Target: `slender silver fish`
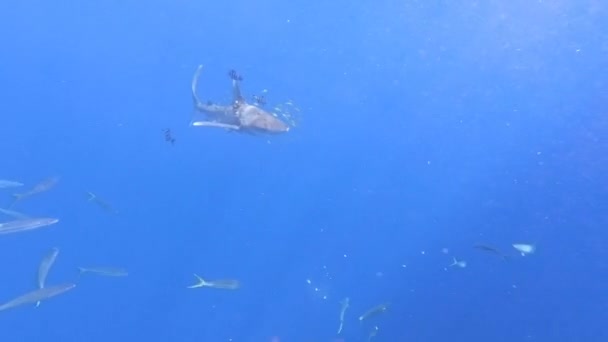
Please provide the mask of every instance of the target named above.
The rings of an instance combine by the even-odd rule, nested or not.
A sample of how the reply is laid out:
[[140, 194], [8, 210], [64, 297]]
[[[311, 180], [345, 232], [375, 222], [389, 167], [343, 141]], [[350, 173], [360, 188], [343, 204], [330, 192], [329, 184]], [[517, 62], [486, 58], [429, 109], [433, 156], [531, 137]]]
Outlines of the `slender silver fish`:
[[91, 192], [87, 192], [88, 196], [89, 194], [89, 198], [88, 200], [95, 203], [101, 208], [107, 212], [111, 214], [117, 214], [118, 212], [117, 210], [112, 207], [109, 203], [103, 200], [93, 193]]
[[501, 259], [506, 260], [507, 256], [501, 252], [501, 251], [494, 247], [489, 245], [483, 244], [477, 244], [473, 246], [473, 247], [479, 250], [493, 254], [494, 254], [500, 257]]
[[380, 313], [384, 312], [388, 309], [389, 305], [389, 303], [384, 303], [376, 306], [372, 308], [367, 311], [362, 315], [359, 317], [359, 321], [362, 321], [367, 319]]
[[49, 190], [55, 186], [59, 182], [59, 177], [51, 177], [44, 180], [37, 184], [31, 189], [23, 193], [13, 194], [14, 201], [11, 205], [11, 207], [17, 202], [24, 199], [39, 193], [45, 192]]
[[17, 187], [23, 186], [24, 184], [20, 182], [8, 180], [0, 180], [0, 188], [4, 188]]
[[108, 267], [78, 267], [80, 274], [81, 275], [85, 273], [93, 273], [104, 276], [119, 277], [124, 276], [128, 276], [128, 271], [122, 268]]
[[[59, 249], [55, 247], [51, 249], [51, 250], [42, 260], [39, 266], [38, 273], [38, 285], [39, 289], [44, 289], [47, 276], [59, 253]], [[36, 307], [40, 305], [40, 301], [37, 301]]]
[[30, 219], [21, 219], [7, 222], [3, 223], [0, 223], [0, 235], [20, 232], [32, 230], [43, 227], [51, 225], [57, 223], [59, 220], [55, 218], [32, 218]]
[[342, 331], [344, 324], [345, 313], [349, 306], [350, 301], [348, 296], [340, 302], [341, 306], [340, 315], [340, 323], [339, 328], [337, 334], [340, 334]]
[[28, 216], [19, 212], [12, 210], [8, 209], [0, 208], [0, 213], [4, 214], [5, 215], [10, 216], [17, 219], [22, 219], [29, 218]]
[[187, 287], [190, 288], [200, 288], [205, 287], [221, 289], [226, 289], [235, 290], [240, 288], [240, 281], [232, 279], [210, 280], [206, 280], [196, 274], [193, 275], [197, 278], [197, 283]]
[[0, 311], [27, 304], [32, 304], [56, 296], [73, 289], [76, 285], [72, 283], [67, 283], [59, 285], [44, 288], [29, 292], [14, 299], [4, 304], [0, 305]]

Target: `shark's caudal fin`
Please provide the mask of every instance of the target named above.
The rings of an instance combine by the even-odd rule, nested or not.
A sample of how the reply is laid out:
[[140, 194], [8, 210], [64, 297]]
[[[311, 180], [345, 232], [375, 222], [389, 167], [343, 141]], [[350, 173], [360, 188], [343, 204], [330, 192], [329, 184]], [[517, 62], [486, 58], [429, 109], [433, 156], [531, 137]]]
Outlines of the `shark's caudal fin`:
[[88, 201], [92, 201], [96, 199], [96, 195], [95, 194], [91, 192], [87, 192], [88, 197], [89, 195]]
[[197, 126], [195, 116], [198, 109], [204, 106], [200, 99], [197, 95], [198, 81], [204, 65], [199, 65], [193, 76], [191, 84], [191, 94], [193, 102], [193, 112], [191, 116], [190, 126]]
[[194, 74], [191, 85], [192, 97], [195, 109], [196, 108], [203, 103], [200, 100], [197, 95], [198, 81], [199, 78], [202, 71], [203, 65], [199, 65], [197, 69]]

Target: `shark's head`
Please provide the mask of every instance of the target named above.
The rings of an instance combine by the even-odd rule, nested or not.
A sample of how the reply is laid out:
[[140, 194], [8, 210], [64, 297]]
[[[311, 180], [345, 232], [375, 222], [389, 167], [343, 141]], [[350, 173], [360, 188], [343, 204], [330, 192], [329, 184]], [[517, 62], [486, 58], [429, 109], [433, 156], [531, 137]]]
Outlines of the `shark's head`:
[[241, 126], [254, 131], [269, 133], [282, 133], [290, 131], [290, 126], [278, 118], [254, 105], [245, 105], [240, 107], [237, 114], [241, 122]]
[[259, 116], [253, 123], [252, 127], [270, 133], [284, 133], [290, 131], [290, 126], [285, 123], [279, 119], [269, 114], [265, 113], [266, 115]]

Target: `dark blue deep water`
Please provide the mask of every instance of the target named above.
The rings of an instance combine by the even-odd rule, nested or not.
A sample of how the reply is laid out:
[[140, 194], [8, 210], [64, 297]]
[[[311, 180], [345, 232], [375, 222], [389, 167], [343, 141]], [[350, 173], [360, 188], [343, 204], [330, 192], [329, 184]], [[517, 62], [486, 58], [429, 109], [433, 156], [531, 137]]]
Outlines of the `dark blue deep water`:
[[[598, 0], [428, 1], [414, 0], [344, 1], [132, 1], [23, 0], [0, 3], [0, 179], [23, 182], [23, 187], [0, 189], [0, 207], [9, 207], [12, 194], [27, 191], [48, 177], [60, 177], [55, 187], [16, 203], [12, 209], [32, 217], [58, 217], [59, 223], [32, 231], [0, 235], [0, 303], [36, 289], [38, 264], [53, 246], [61, 250], [46, 282], [52, 285], [75, 281], [76, 288], [36, 306], [29, 304], [0, 312], [0, 340], [4, 342], [56, 341], [329, 342], [489, 341], [494, 342], [607, 342], [608, 336], [608, 3]], [[193, 111], [189, 84], [198, 65], [204, 64], [199, 95], [222, 104], [231, 102], [230, 68], [242, 73], [245, 97], [265, 93], [268, 109], [290, 102], [300, 110], [295, 128], [281, 135], [252, 135], [189, 125]], [[114, 266], [128, 269], [128, 277], [78, 276], [79, 266]], [[196, 282], [193, 272], [207, 279], [238, 279], [240, 289], [186, 288]], [[89, 190], [119, 211], [115, 215], [86, 199]], [[360, 322], [358, 317], [373, 306], [388, 303], [387, 310]], [[337, 334], [342, 299], [351, 298], [341, 334]], [[533, 244], [535, 253], [521, 257], [513, 243]], [[473, 247], [480, 244], [498, 249], [506, 258]], [[169, 128], [176, 144], [165, 142], [163, 130]], [[467, 263], [466, 267], [450, 266], [454, 257]], [[2, 214], [0, 222], [15, 220]]]

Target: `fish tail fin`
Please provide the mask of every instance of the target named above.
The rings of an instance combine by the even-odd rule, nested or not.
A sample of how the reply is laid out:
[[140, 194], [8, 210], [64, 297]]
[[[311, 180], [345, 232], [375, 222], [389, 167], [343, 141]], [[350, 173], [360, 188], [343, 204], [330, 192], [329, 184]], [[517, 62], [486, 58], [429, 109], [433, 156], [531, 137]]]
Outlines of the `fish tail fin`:
[[193, 275], [198, 279], [198, 283], [197, 283], [193, 285], [187, 287], [189, 288], [198, 288], [208, 286], [208, 283], [202, 278], [196, 274]]
[[453, 263], [448, 266], [453, 266], [457, 264], [458, 262], [456, 258], [454, 256], [453, 259]]
[[96, 199], [96, 195], [95, 194], [91, 192], [87, 192], [87, 194], [89, 197], [88, 196], [88, 201], [92, 201]]

